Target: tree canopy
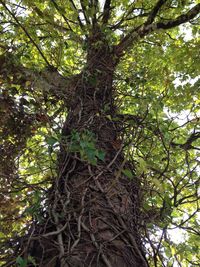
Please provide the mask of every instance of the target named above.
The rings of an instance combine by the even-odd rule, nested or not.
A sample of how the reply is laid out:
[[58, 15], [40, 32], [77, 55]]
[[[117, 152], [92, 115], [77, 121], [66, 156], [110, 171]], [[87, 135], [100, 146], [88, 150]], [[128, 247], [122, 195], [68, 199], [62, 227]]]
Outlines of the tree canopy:
[[[72, 103], [79, 106], [73, 113], [78, 125], [79, 116], [85, 105], [89, 105], [75, 89], [82, 79], [96, 88], [99, 83], [99, 73], [103, 70], [97, 68], [92, 75], [93, 59], [97, 56], [97, 63], [105, 53], [101, 69], [104, 64], [107, 72], [113, 67], [112, 97], [102, 95], [102, 113], [98, 110], [99, 101], [94, 108], [96, 118], [104, 116], [110, 124], [116, 124], [119, 130], [118, 137], [110, 143], [113, 150], [117, 155], [123, 151], [123, 159], [118, 169], [113, 172], [115, 177], [122, 175], [130, 182], [137, 178], [140, 182], [139, 193], [140, 233], [146, 256], [150, 266], [198, 266], [200, 260], [198, 252], [199, 239], [199, 194], [200, 94], [199, 86], [200, 63], [200, 46], [199, 23], [200, 4], [194, 0], [135, 0], [71, 0], [67, 1], [61, 0], [0, 0], [0, 167], [0, 266], [37, 266], [34, 257], [25, 255], [23, 249], [18, 251], [23, 236], [28, 235], [28, 243], [34, 235], [33, 222], [41, 223], [46, 219], [43, 215], [48, 208], [47, 196], [61, 168], [58, 164], [66, 118], [72, 111]], [[75, 126], [68, 141], [68, 151], [92, 168], [96, 168], [104, 161], [110, 169], [114, 161], [105, 159], [109, 149], [97, 143], [107, 138], [101, 139], [86, 126], [93, 123], [93, 119], [84, 123], [80, 132]], [[111, 266], [102, 252], [104, 266]], [[104, 83], [109, 86], [109, 79]], [[114, 111], [110, 112], [110, 104]]]

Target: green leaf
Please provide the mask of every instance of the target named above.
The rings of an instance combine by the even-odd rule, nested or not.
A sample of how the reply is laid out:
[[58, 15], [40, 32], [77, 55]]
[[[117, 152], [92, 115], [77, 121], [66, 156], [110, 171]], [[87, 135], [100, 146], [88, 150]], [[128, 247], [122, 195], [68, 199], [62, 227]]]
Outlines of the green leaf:
[[162, 192], [164, 192], [164, 187], [160, 181], [155, 177], [153, 177], [152, 180], [153, 184]]
[[53, 146], [57, 141], [58, 143], [58, 141], [55, 137], [51, 136], [47, 137], [46, 138], [46, 142], [49, 146]]
[[95, 160], [96, 162], [96, 151], [93, 149], [91, 149], [87, 147], [84, 151], [89, 161], [94, 161]]
[[31, 256], [29, 254], [28, 258], [28, 262], [33, 264], [34, 267], [38, 266], [37, 265], [35, 259]]
[[129, 169], [124, 169], [123, 168], [122, 173], [130, 179], [132, 179], [134, 177], [132, 171]]
[[146, 162], [143, 158], [139, 158], [138, 161], [139, 164], [136, 166], [136, 170], [138, 175], [139, 176], [147, 170], [147, 166]]
[[18, 256], [16, 260], [16, 264], [17, 263], [19, 267], [26, 267], [27, 265], [27, 260], [22, 258], [21, 256]]
[[105, 157], [105, 152], [100, 150], [96, 152], [98, 153], [96, 155], [100, 160], [104, 161]]

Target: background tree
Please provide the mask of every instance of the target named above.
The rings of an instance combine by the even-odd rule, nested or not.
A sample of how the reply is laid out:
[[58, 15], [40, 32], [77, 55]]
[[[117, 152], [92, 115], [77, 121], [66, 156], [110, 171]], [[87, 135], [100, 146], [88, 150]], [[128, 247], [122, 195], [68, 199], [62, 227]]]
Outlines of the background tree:
[[[1, 31], [0, 52], [0, 63], [1, 91], [0, 104], [1, 122], [0, 126], [1, 144], [0, 166], [1, 182], [0, 186], [1, 266], [178, 266], [194, 266], [199, 264], [198, 252], [199, 232], [197, 227], [199, 206], [198, 184], [199, 142], [200, 132], [198, 127], [199, 117], [199, 46], [198, 17], [200, 6], [196, 1], [178, 1], [165, 0], [152, 1], [82, 0], [10, 1], [0, 0]], [[173, 234], [183, 235], [177, 244]]]

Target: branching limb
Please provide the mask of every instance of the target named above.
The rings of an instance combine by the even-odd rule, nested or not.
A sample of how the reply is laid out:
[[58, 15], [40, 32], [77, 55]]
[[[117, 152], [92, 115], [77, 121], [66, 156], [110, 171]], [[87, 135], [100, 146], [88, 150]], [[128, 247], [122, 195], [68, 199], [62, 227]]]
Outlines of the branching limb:
[[195, 6], [186, 13], [181, 15], [174, 19], [164, 22], [150, 23], [154, 20], [157, 13], [160, 9], [161, 7], [162, 1], [159, 1], [150, 14], [149, 17], [145, 23], [131, 30], [120, 42], [116, 47], [116, 54], [119, 56], [123, 55], [123, 52], [133, 46], [134, 43], [143, 38], [152, 32], [153, 32], [160, 29], [170, 29], [185, 23], [193, 19], [199, 14], [200, 10], [200, 4], [195, 5]]
[[16, 22], [19, 26], [24, 32], [31, 42], [36, 48], [43, 59], [47, 65], [47, 66], [51, 67], [51, 65], [44, 54], [39, 46], [31, 36], [25, 27], [23, 26], [15, 15], [7, 6], [2, 0], [0, 0], [0, 2], [7, 11]]
[[99, 2], [98, 4], [98, 0], [91, 0], [90, 3], [91, 8], [95, 11], [93, 12], [92, 17], [92, 23], [94, 29], [97, 23], [97, 19], [98, 7]]
[[73, 32], [73, 31], [69, 22], [69, 21], [65, 15], [61, 12], [59, 7], [55, 0], [51, 0], [51, 1], [56, 9], [59, 13], [60, 15], [61, 13], [61, 15], [65, 21], [70, 30]]
[[[143, 5], [140, 7], [136, 7], [136, 3], [134, 0], [133, 3], [131, 3], [127, 9], [127, 11], [123, 14], [121, 18], [116, 24], [111, 27], [111, 29], [115, 30], [120, 28], [121, 25], [125, 22], [129, 20], [131, 20], [135, 19], [139, 17], [147, 17], [149, 14], [148, 9], [145, 9], [143, 6]], [[133, 13], [135, 13], [136, 10], [137, 15]]]
[[158, 1], [150, 13], [145, 24], [147, 25], [151, 24], [154, 20], [157, 14], [161, 8], [166, 2], [166, 0], [158, 0]]
[[25, 67], [21, 64], [16, 61], [11, 53], [6, 53], [0, 56], [0, 77], [2, 77], [3, 82], [7, 81], [12, 84], [17, 84], [29, 90], [33, 90], [33, 88], [36, 88], [51, 95], [56, 97], [57, 99], [61, 99], [65, 100], [66, 104], [70, 102], [75, 92], [75, 86], [72, 81], [74, 80], [75, 76], [70, 79], [66, 78], [61, 75], [54, 69], [50, 68], [46, 68], [40, 71], [33, 70]]
[[178, 26], [187, 22], [195, 18], [200, 12], [200, 4], [197, 4], [185, 14], [183, 14], [177, 17], [176, 19], [168, 21], [169, 22], [160, 22], [156, 23], [154, 27], [152, 28], [156, 27], [158, 29], [169, 29]]
[[80, 18], [79, 13], [75, 4], [73, 0], [70, 0], [70, 2], [72, 5], [74, 9], [77, 13], [77, 18], [81, 29], [84, 30], [85, 27], [84, 26]]
[[200, 150], [200, 148], [196, 147], [195, 147], [191, 144], [196, 141], [198, 139], [200, 139], [200, 132], [195, 132], [197, 133], [192, 133], [189, 137], [186, 142], [182, 144], [171, 142], [171, 146], [173, 147], [177, 147], [181, 148], [185, 150], [193, 149]]
[[106, 24], [108, 21], [110, 17], [111, 5], [111, 0], [106, 0], [104, 6], [103, 11], [103, 15], [102, 20], [103, 24]]
[[90, 23], [89, 19], [87, 15], [86, 7], [83, 0], [80, 0], [80, 2], [82, 10], [84, 17], [85, 20], [87, 25], [90, 25]]

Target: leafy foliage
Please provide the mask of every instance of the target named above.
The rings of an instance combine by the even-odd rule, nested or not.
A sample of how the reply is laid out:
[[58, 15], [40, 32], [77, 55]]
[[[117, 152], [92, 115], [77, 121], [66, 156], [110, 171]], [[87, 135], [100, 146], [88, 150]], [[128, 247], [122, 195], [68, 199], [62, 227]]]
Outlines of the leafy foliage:
[[[184, 24], [180, 23], [170, 28], [166, 23], [188, 12], [198, 1], [140, 1], [115, 0], [107, 10], [101, 1], [32, 1], [28, 0], [5, 1], [1, 0], [0, 5], [0, 30], [1, 34], [0, 47], [0, 208], [0, 241], [2, 245], [0, 251], [3, 267], [14, 252], [11, 247], [8, 251], [4, 244], [13, 237], [25, 234], [34, 220], [41, 221], [40, 214], [46, 210], [45, 197], [57, 173], [57, 157], [66, 115], [70, 112], [68, 102], [74, 102], [71, 96], [77, 76], [83, 72], [87, 75], [86, 66], [87, 56], [92, 46], [97, 50], [104, 42], [109, 44], [110, 52], [117, 50], [116, 56], [119, 60], [114, 77], [114, 100], [117, 111], [114, 117], [109, 116], [110, 121], [121, 125], [120, 140], [123, 140], [123, 148], [127, 160], [137, 167], [135, 171], [121, 165], [121, 173], [131, 181], [136, 175], [141, 183], [141, 199], [142, 229], [141, 233], [149, 262], [153, 266], [194, 266], [199, 264], [198, 246], [199, 242], [199, 158], [200, 132], [199, 125], [200, 117], [199, 42], [198, 13]], [[93, 167], [105, 160], [106, 154], [97, 144], [97, 136], [87, 129], [87, 124], [82, 131], [73, 130], [67, 140], [66, 149], [69, 153], [77, 154], [81, 161], [90, 163]], [[160, 30], [153, 30], [146, 34], [140, 28], [153, 15], [152, 10], [158, 2], [163, 2], [150, 25], [156, 25], [157, 29], [163, 22], [166, 27]], [[92, 27], [97, 22], [104, 39], [90, 44], [88, 40], [94, 29]], [[32, 257], [25, 259], [20, 256], [15, 261], [18, 266], [28, 266], [28, 262], [37, 265]], [[119, 150], [121, 146], [115, 146]]]
[[87, 130], [84, 131], [84, 132], [80, 134], [77, 132], [72, 132], [71, 137], [69, 148], [69, 151], [72, 152], [79, 152], [80, 154], [81, 159], [84, 160], [88, 161], [90, 164], [95, 165], [97, 164], [97, 159], [104, 160], [105, 153], [102, 151], [97, 149], [95, 145], [95, 138], [92, 132], [90, 132]]

